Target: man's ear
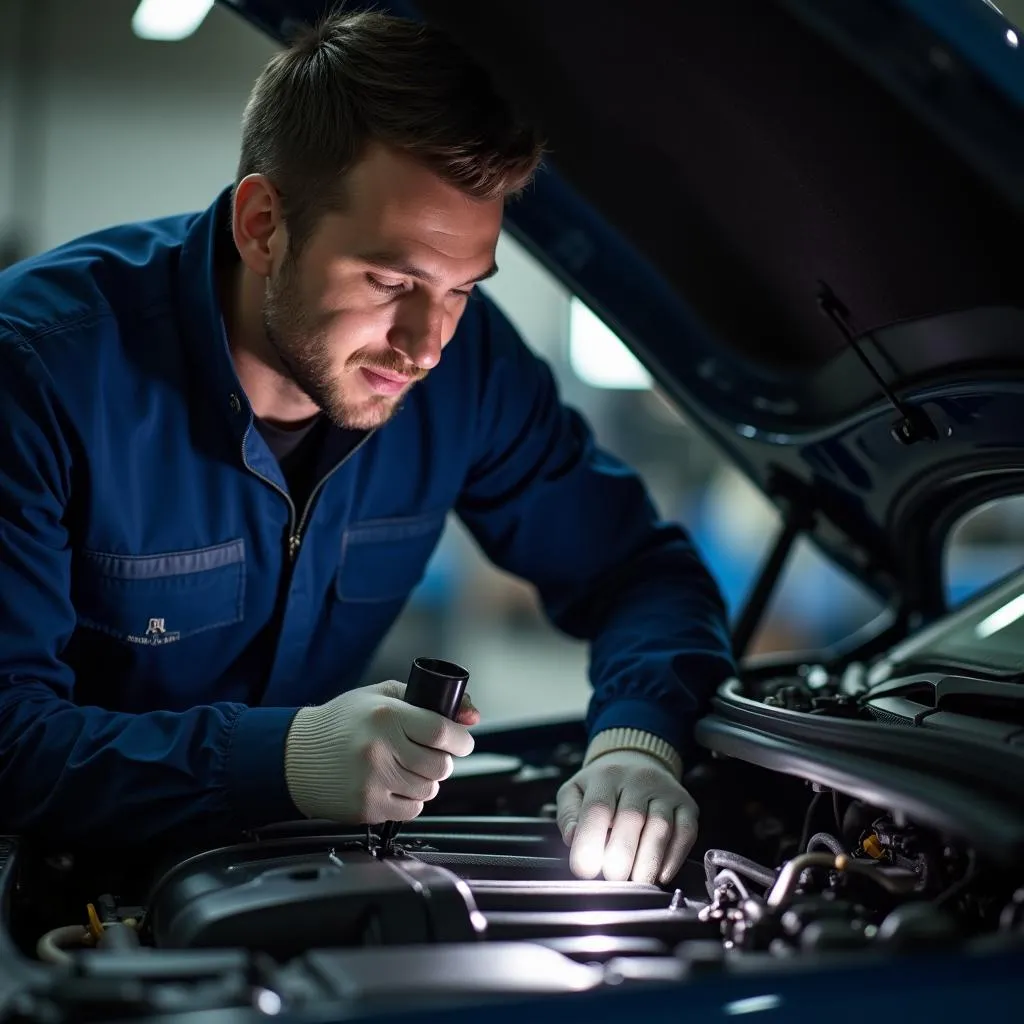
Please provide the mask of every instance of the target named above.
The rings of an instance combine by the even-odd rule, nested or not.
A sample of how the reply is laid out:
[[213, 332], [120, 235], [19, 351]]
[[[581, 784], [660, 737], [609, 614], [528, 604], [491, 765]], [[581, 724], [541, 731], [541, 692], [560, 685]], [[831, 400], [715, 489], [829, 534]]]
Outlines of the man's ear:
[[287, 250], [287, 232], [284, 222], [279, 193], [265, 175], [251, 174], [242, 179], [234, 189], [232, 223], [234, 241], [242, 261], [248, 269], [258, 276], [268, 278], [283, 261]]

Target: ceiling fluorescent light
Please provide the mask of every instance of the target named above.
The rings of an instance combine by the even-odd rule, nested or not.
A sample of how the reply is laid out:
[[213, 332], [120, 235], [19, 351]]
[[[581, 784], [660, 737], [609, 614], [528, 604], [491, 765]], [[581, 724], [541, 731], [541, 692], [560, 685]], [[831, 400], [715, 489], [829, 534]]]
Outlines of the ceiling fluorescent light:
[[641, 390], [651, 387], [651, 378], [643, 366], [610, 328], [606, 325], [579, 299], [573, 298], [570, 305], [569, 356], [571, 369], [581, 381], [595, 388]]
[[137, 37], [148, 40], [179, 41], [191, 35], [197, 30], [212, 7], [215, 0], [141, 0], [132, 18], [132, 28]]

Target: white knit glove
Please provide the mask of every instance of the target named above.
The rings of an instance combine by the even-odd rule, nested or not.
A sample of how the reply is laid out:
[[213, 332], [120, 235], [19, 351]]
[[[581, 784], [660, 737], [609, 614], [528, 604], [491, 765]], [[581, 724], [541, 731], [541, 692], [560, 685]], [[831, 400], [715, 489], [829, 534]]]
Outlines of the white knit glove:
[[324, 705], [299, 709], [292, 723], [285, 744], [285, 780], [293, 802], [301, 813], [311, 818], [325, 818], [344, 823], [377, 823], [390, 820], [405, 821], [415, 818], [439, 791], [439, 783], [453, 774], [453, 757], [469, 755], [475, 743], [467, 728], [436, 713], [404, 703], [405, 683], [389, 681], [345, 692]]
[[[682, 765], [674, 749], [655, 737], [633, 730], [611, 730], [594, 738], [581, 769], [559, 789], [557, 800], [557, 822], [566, 844], [571, 846], [569, 867], [580, 878], [591, 879], [602, 873], [606, 880], [667, 884], [679, 871], [696, 838], [698, 809], [694, 800], [678, 780]], [[631, 748], [618, 745], [631, 742], [637, 744]]]

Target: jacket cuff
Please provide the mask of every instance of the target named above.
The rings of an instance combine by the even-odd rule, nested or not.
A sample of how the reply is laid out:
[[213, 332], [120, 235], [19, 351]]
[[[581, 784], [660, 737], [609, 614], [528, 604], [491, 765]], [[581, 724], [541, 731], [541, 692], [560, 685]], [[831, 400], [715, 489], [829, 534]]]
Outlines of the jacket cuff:
[[298, 811], [289, 794], [285, 778], [285, 739], [298, 708], [257, 707], [244, 709], [236, 719], [229, 745], [227, 767], [228, 814], [240, 828], [253, 828], [276, 822], [301, 819], [303, 815]]
[[693, 752], [692, 723], [681, 721], [679, 715], [671, 713], [654, 701], [634, 698], [614, 700], [597, 709], [592, 709], [587, 721], [587, 732], [591, 740], [604, 731], [619, 728], [632, 729], [652, 734], [662, 739], [673, 749], [678, 752], [684, 762], [690, 760]]
[[621, 727], [606, 730], [599, 733], [592, 739], [587, 749], [583, 762], [585, 766], [604, 754], [622, 750], [642, 752], [655, 758], [667, 767], [676, 779], [681, 778], [683, 765], [681, 757], [674, 747], [661, 737], [638, 729]]

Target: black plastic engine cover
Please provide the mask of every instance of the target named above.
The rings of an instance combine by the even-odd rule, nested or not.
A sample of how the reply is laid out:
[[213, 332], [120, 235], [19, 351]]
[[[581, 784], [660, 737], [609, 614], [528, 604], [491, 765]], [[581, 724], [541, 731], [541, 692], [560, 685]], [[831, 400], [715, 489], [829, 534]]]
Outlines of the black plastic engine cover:
[[584, 882], [571, 877], [566, 849], [554, 822], [539, 819], [457, 818], [418, 819], [393, 856], [375, 860], [358, 834], [338, 832], [332, 823], [288, 822], [253, 836], [252, 841], [193, 856], [175, 863], [151, 889], [147, 919], [152, 944], [165, 949], [238, 947], [265, 951], [282, 959], [311, 950], [400, 945], [408, 947], [444, 944], [584, 938], [594, 935], [653, 939], [660, 950], [683, 940], [717, 934], [717, 925], [701, 921], [679, 894], [641, 883]]
[[449, 1007], [463, 1000], [476, 1003], [489, 997], [510, 998], [586, 991], [601, 987], [604, 973], [593, 966], [573, 962], [556, 950], [525, 942], [408, 948], [400, 950], [401, 971], [395, 972], [395, 953], [378, 950], [319, 950], [310, 952], [301, 963], [309, 980], [315, 980], [321, 989], [363, 1011], [407, 1008], [411, 998], [420, 1012], [435, 1003]]
[[291, 957], [312, 948], [477, 941], [484, 924], [466, 884], [449, 870], [407, 858], [378, 860], [360, 848], [297, 852], [294, 843], [272, 842], [228, 847], [195, 856], [178, 864], [156, 884], [150, 898], [148, 924], [153, 944], [161, 948], [236, 947], [261, 950], [278, 957]]

